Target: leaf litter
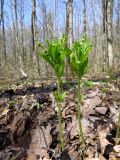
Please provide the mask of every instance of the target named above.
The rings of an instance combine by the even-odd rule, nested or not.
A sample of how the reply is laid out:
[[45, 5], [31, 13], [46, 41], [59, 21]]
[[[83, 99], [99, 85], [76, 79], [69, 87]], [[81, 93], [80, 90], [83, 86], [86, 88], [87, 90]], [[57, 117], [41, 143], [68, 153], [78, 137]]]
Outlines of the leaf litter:
[[[117, 145], [115, 143], [115, 135], [117, 126], [119, 102], [120, 100], [120, 90], [119, 86], [116, 86], [116, 82], [102, 83], [95, 83], [92, 87], [87, 86], [83, 89], [81, 89], [83, 97], [81, 108], [82, 118], [82, 124], [84, 136], [86, 144], [84, 158], [79, 143], [77, 113], [77, 106], [76, 85], [76, 81], [70, 84], [71, 88], [67, 93], [64, 100], [61, 104], [62, 118], [62, 122], [63, 132], [65, 144], [65, 151], [61, 153], [60, 148], [60, 144], [59, 131], [57, 125], [56, 101], [53, 95], [57, 88], [55, 83], [47, 85], [43, 84], [32, 85], [20, 87], [12, 88], [0, 91], [0, 160], [38, 160], [42, 159], [47, 160], [51, 159], [60, 160], [58, 159], [67, 160], [75, 160], [79, 159], [92, 160], [111, 160], [120, 159], [120, 139]], [[65, 84], [62, 85], [64, 90], [67, 88]]]

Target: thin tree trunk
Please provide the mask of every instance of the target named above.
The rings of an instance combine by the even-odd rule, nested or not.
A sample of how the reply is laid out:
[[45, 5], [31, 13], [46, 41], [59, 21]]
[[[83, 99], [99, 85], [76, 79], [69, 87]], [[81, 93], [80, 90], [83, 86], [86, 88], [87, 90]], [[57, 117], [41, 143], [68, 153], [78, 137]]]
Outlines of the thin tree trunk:
[[[80, 35], [80, 12], [78, 8], [78, 15], [77, 13], [78, 18], [77, 29], [77, 38], [79, 41]], [[80, 2], [79, 3], [80, 5]]]
[[3, 41], [3, 50], [4, 54], [5, 62], [7, 62], [7, 58], [6, 47], [5, 32], [4, 18], [4, 0], [1, 0], [1, 15], [0, 26], [2, 22], [2, 35], [3, 39], [2, 37]]
[[[67, 44], [65, 45], [67, 45], [71, 48], [72, 47], [73, 39], [73, 0], [68, 0], [66, 4], [66, 30]], [[65, 64], [65, 68], [66, 74], [65, 72], [66, 78], [67, 83], [70, 83], [68, 82], [69, 80], [68, 76], [69, 74], [69, 63], [67, 58], [66, 56]]]
[[107, 25], [107, 21], [106, 17], [107, 19], [106, 14], [107, 16], [106, 11], [107, 11], [106, 4], [106, 0], [102, 0], [102, 45], [103, 59], [103, 64], [102, 71], [104, 72], [106, 70], [107, 56], [107, 52], [106, 48], [107, 44], [106, 45], [107, 41], [106, 42], [107, 33], [106, 27]]
[[32, 0], [32, 10], [31, 21], [31, 25], [32, 39], [32, 58], [35, 56], [36, 57], [37, 65], [38, 74], [40, 75], [40, 71], [39, 58], [37, 52], [36, 43], [35, 45], [36, 35], [36, 28], [37, 30], [36, 25], [36, 0]]
[[57, 13], [57, 2], [58, 4], [57, 0], [54, 0], [54, 37], [57, 37], [57, 25], [56, 21]]
[[[43, 24], [43, 40], [45, 44], [46, 42], [47, 37], [48, 39], [48, 34], [47, 21], [47, 9], [46, 4], [44, 0], [41, 0], [41, 8], [42, 12]], [[49, 77], [48, 64], [49, 63], [45, 62], [45, 72], [46, 74], [45, 75], [47, 79]]]
[[112, 39], [112, 22], [113, 8], [113, 0], [108, 0], [107, 3], [107, 42], [108, 56], [108, 66], [109, 64], [108, 68], [109, 66], [109, 71], [111, 71], [113, 67], [113, 54]]
[[68, 0], [67, 5], [67, 21], [66, 19], [67, 23], [67, 31], [68, 39], [67, 37], [68, 41], [68, 46], [71, 47], [73, 42], [73, 0]]
[[31, 59], [33, 60], [35, 49], [35, 25], [36, 11], [36, 0], [32, 0], [32, 8], [31, 21], [31, 26], [32, 40], [32, 46]]
[[20, 18], [21, 32], [21, 44], [22, 58], [23, 64], [25, 64], [25, 61], [27, 57], [26, 58], [25, 47], [24, 42], [25, 44], [24, 35], [24, 0], [21, 0], [20, 3]]
[[83, 31], [86, 36], [86, 32], [87, 31], [86, 27], [87, 29], [86, 24], [86, 2], [87, 1], [83, 0], [83, 8], [84, 6], [83, 11]]
[[94, 8], [94, 4], [93, 0], [91, 0], [92, 11], [93, 15], [93, 30], [94, 34], [93, 32], [94, 36], [94, 59], [96, 59], [96, 66], [94, 67], [94, 71], [98, 71], [98, 66], [97, 68], [98, 64], [98, 60], [97, 49], [97, 41], [96, 28], [96, 24], [95, 15]]
[[18, 23], [17, 8], [17, 0], [11, 0], [12, 12], [13, 25], [14, 33], [14, 53], [15, 51], [14, 55], [15, 53], [15, 59], [17, 65], [18, 63], [18, 56], [20, 56], [19, 53], [19, 47], [20, 49], [19, 45], [18, 30]]

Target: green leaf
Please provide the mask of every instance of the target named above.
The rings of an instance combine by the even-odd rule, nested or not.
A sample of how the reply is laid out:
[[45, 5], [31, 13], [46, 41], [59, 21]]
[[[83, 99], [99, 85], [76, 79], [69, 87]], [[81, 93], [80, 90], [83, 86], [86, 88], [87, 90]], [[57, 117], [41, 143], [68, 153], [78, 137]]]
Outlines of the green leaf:
[[9, 104], [8, 108], [11, 109], [12, 109], [16, 106], [15, 105], [14, 101], [10, 101]]
[[36, 41], [36, 45], [41, 48], [44, 49], [45, 48], [40, 42]]
[[91, 45], [89, 41], [85, 38], [82, 39], [82, 40], [74, 42], [72, 48], [72, 53], [70, 53], [68, 54], [70, 59], [70, 64], [72, 69], [75, 73], [77, 76], [78, 77], [81, 79], [81, 78], [84, 74], [86, 71], [88, 67], [88, 54], [91, 48]]
[[52, 60], [51, 60], [49, 56], [44, 53], [40, 53], [39, 55], [47, 62], [54, 68], [54, 64]]

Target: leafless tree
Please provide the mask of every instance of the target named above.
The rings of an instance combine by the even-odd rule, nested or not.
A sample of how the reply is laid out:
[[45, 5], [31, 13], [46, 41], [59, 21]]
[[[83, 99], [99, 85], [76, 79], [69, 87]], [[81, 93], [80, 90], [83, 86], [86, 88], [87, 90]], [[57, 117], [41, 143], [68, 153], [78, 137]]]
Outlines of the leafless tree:
[[107, 42], [108, 56], [108, 67], [109, 71], [111, 71], [113, 67], [113, 49], [112, 42], [113, 44], [112, 39], [112, 23], [113, 9], [113, 0], [108, 0], [107, 3]]
[[54, 33], [56, 38], [57, 36], [57, 25], [56, 21], [57, 15], [57, 2], [58, 4], [57, 0], [54, 0]]
[[73, 38], [73, 0], [68, 0], [67, 3], [67, 16], [66, 20], [67, 24], [67, 31], [66, 31], [68, 38], [67, 37], [68, 41], [68, 46], [71, 47], [72, 46]]
[[86, 26], [86, 2], [87, 1], [83, 0], [83, 30], [86, 35], [86, 29], [87, 31]]
[[1, 10], [0, 16], [1, 14], [0, 19], [0, 27], [2, 24], [2, 32], [3, 46], [3, 51], [5, 59], [6, 63], [7, 62], [7, 58], [6, 47], [5, 32], [5, 28], [4, 19], [4, 0], [1, 0], [0, 2]]
[[[0, 73], [4, 74], [6, 73], [13, 76], [14, 75], [17, 77], [19, 73], [23, 75], [23, 72], [32, 77], [35, 76], [42, 75], [42, 77], [50, 77], [53, 73], [50, 67], [48, 67], [48, 64], [43, 61], [39, 58], [37, 53], [38, 51], [35, 41], [38, 40], [45, 44], [47, 37], [50, 41], [56, 36], [57, 40], [62, 33], [66, 34], [68, 41], [67, 45], [71, 47], [73, 40], [79, 39], [83, 33], [88, 35], [92, 41], [93, 45], [91, 53], [89, 57], [90, 63], [91, 71], [101, 72], [102, 71], [111, 71], [119, 68], [120, 54], [120, 0], [100, 0], [102, 1], [94, 0], [89, 1], [85, 0], [62, 0], [64, 1], [56, 0], [30, 0], [27, 1], [23, 0], [10, 0], [9, 2], [5, 0], [0, 0]], [[66, 68], [65, 73], [67, 73], [67, 65], [69, 65], [68, 60], [66, 60]]]
[[37, 40], [36, 35], [37, 26], [36, 25], [36, 0], [32, 0], [32, 7], [31, 22], [31, 26], [32, 40], [32, 58], [35, 57], [36, 57], [37, 65], [38, 74], [40, 75], [40, 71], [39, 58], [37, 52], [37, 48], [35, 40], [36, 41]]
[[18, 21], [17, 6], [17, 0], [11, 0], [11, 5], [12, 13], [13, 27], [14, 40], [13, 44], [14, 43], [13, 49], [15, 50], [13, 51], [15, 55], [15, 60], [17, 65], [18, 64], [19, 58], [18, 59], [19, 51], [19, 45], [18, 30]]

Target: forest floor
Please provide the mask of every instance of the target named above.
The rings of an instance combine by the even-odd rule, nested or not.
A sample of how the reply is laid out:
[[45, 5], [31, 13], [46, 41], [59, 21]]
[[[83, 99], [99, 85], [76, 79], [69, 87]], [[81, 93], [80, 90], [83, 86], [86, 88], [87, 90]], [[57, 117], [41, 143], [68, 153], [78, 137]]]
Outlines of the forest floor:
[[56, 108], [56, 102], [54, 97], [54, 93], [57, 89], [57, 84], [53, 82], [48, 83], [48, 82], [22, 83], [18, 83], [9, 87], [4, 88], [0, 90], [0, 160], [46, 160], [50, 159], [57, 160], [78, 160], [82, 159], [87, 160], [120, 160], [120, 140], [118, 137], [116, 145], [116, 132], [118, 121], [119, 110], [120, 102], [120, 75], [113, 79], [101, 78], [95, 78], [93, 77], [89, 80], [85, 79], [82, 85], [81, 89], [81, 93], [83, 97], [81, 106], [82, 124], [84, 135], [85, 142], [86, 146], [84, 150], [84, 158], [83, 153], [80, 143], [79, 145], [78, 131], [77, 110], [77, 93], [76, 95], [77, 82], [74, 80], [70, 81], [69, 85], [70, 89], [66, 90], [67, 86], [63, 83], [62, 89], [67, 93], [63, 102], [61, 102], [62, 119], [62, 123], [65, 146], [65, 150], [61, 154], [60, 147], [60, 143], [58, 127], [58, 122]]

